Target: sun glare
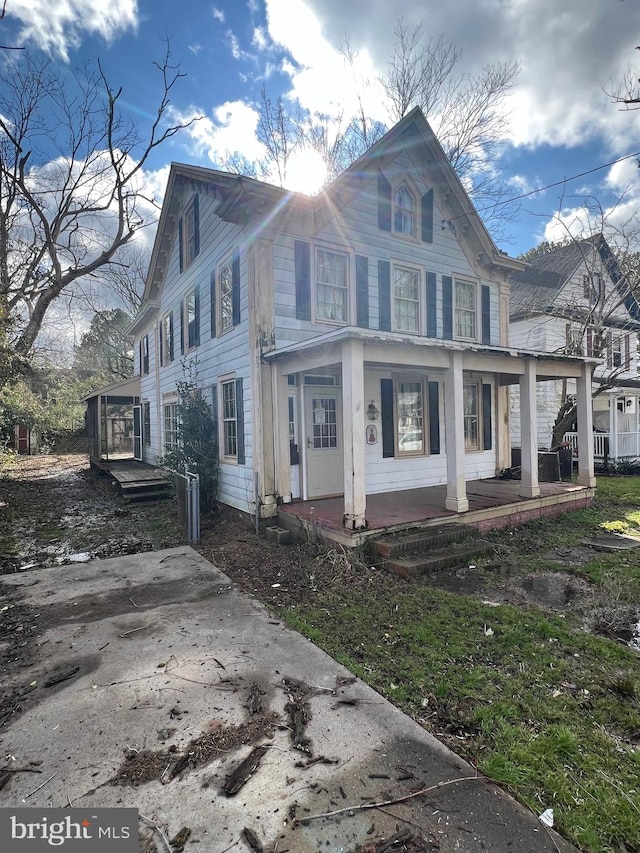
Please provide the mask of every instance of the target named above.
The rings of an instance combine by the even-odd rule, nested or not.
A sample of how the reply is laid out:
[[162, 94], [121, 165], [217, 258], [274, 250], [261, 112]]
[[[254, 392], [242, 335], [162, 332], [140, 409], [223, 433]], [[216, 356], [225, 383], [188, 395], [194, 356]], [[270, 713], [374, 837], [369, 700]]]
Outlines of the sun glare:
[[326, 180], [327, 174], [326, 166], [319, 152], [307, 149], [294, 153], [288, 165], [286, 185], [287, 189], [311, 195], [318, 193], [322, 188]]

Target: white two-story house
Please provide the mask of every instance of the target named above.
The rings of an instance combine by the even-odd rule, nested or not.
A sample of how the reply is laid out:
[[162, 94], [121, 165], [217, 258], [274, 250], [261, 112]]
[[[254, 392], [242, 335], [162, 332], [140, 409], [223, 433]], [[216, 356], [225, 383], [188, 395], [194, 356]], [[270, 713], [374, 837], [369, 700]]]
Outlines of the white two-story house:
[[[368, 528], [367, 504], [375, 495], [441, 487], [441, 511], [455, 518], [469, 512], [468, 482], [492, 479], [510, 464], [508, 385], [517, 384], [526, 403], [522, 414], [523, 468], [520, 496], [538, 498], [535, 383], [550, 377], [576, 381], [580, 429], [591, 430], [591, 364], [586, 360], [509, 347], [509, 277], [525, 266], [496, 248], [422, 113], [416, 108], [318, 196], [308, 197], [241, 176], [187, 165], [172, 165], [140, 313], [133, 326], [140, 388], [143, 459], [154, 464], [176, 440], [176, 386], [187, 364], [197, 361], [198, 382], [212, 403], [219, 443], [219, 501], [268, 519], [300, 502], [339, 499], [342, 531], [353, 535]], [[580, 481], [585, 490], [593, 486], [593, 459], [581, 458]]]
[[[589, 238], [573, 241], [552, 251], [535, 256], [526, 270], [513, 274], [511, 281], [510, 318], [510, 343], [518, 347], [528, 347], [549, 352], [598, 358], [593, 377], [593, 402], [594, 452], [596, 459], [622, 460], [640, 458], [640, 385], [638, 381], [638, 334], [640, 330], [640, 308], [629, 283], [622, 273], [611, 249], [600, 233]], [[554, 423], [563, 403], [574, 398], [576, 391], [575, 381], [565, 380], [539, 384], [537, 398], [538, 436], [541, 447], [551, 447]], [[512, 393], [512, 439], [514, 446], [520, 446], [518, 393]], [[563, 437], [577, 447], [577, 433], [570, 428]]]

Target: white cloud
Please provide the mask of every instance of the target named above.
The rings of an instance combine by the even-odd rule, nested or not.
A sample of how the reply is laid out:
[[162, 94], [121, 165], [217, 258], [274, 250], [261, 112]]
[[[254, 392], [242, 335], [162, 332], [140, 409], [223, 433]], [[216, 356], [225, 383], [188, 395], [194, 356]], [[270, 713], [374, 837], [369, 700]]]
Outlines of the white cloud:
[[221, 23], [225, 23], [225, 16], [224, 12], [220, 9], [214, 6], [212, 12], [214, 18]]
[[264, 51], [268, 49], [269, 45], [268, 37], [265, 28], [261, 27], [255, 27], [253, 32], [252, 41], [252, 45], [260, 51]]
[[[199, 156], [205, 156], [215, 165], [219, 164], [226, 154], [239, 151], [251, 161], [262, 159], [265, 153], [262, 144], [257, 140], [256, 133], [258, 114], [252, 107], [241, 101], [225, 102], [213, 110], [213, 118], [206, 117], [196, 122], [185, 131], [195, 143]], [[195, 115], [202, 115], [199, 110], [192, 108], [188, 113], [176, 116], [177, 120], [185, 122]]]
[[45, 51], [68, 61], [68, 50], [78, 46], [84, 34], [98, 35], [109, 42], [127, 30], [136, 30], [138, 23], [138, 0], [65, 0], [61, 3], [50, 0], [11, 0], [6, 11], [8, 18], [18, 18], [21, 23], [18, 38], [19, 43], [33, 44]]

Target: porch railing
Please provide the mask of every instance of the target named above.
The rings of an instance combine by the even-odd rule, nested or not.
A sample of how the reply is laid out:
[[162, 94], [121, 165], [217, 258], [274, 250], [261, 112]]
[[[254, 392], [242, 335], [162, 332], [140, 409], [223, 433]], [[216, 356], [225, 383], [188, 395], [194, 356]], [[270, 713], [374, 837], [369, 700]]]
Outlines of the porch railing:
[[[601, 459], [640, 458], [640, 433], [634, 432], [625, 432], [612, 435], [605, 433], [594, 433], [593, 437], [594, 445], [594, 455], [595, 459]], [[564, 440], [572, 447], [574, 456], [577, 456], [578, 444], [578, 437], [576, 432], [564, 433]]]

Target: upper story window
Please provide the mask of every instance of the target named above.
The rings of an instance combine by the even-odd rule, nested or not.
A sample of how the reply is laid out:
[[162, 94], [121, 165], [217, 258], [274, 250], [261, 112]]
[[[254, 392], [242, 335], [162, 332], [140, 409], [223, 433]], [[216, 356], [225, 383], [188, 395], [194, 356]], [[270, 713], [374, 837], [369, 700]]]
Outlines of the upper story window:
[[233, 327], [233, 300], [232, 296], [233, 282], [232, 259], [230, 258], [221, 264], [219, 271], [218, 307], [219, 325], [220, 334]]
[[315, 274], [316, 304], [316, 319], [344, 323], [348, 322], [348, 255], [324, 249], [316, 248]]
[[[566, 324], [566, 354], [581, 356], [583, 353], [583, 340], [582, 329], [575, 327], [570, 324]], [[590, 347], [593, 348], [593, 340], [592, 335], [587, 335], [587, 351]], [[591, 353], [587, 352], [588, 356]]]
[[187, 343], [187, 349], [191, 350], [199, 345], [199, 327], [200, 323], [199, 310], [199, 294], [197, 289], [195, 289], [187, 295], [184, 305], [184, 322], [185, 326], [184, 331], [185, 339]]
[[412, 332], [420, 332], [420, 273], [417, 269], [394, 265], [393, 270], [393, 290], [392, 294], [393, 304], [394, 330]]
[[199, 198], [196, 193], [193, 197], [186, 208], [180, 222], [180, 235], [181, 239], [180, 252], [180, 267], [181, 271], [188, 268], [199, 253]]
[[417, 216], [416, 201], [414, 196], [407, 184], [403, 182], [396, 189], [393, 194], [393, 229], [395, 233], [416, 237]]
[[591, 274], [586, 274], [582, 276], [583, 284], [583, 297], [591, 301], [597, 301], [604, 296], [604, 280], [600, 272], [595, 272]]
[[140, 345], [141, 374], [146, 376], [149, 372], [149, 337], [147, 333], [142, 339]]
[[161, 365], [165, 365], [173, 361], [174, 355], [173, 326], [173, 312], [169, 312], [163, 316], [160, 325], [160, 361]]
[[472, 340], [477, 340], [477, 283], [456, 279], [454, 283], [454, 337]]

